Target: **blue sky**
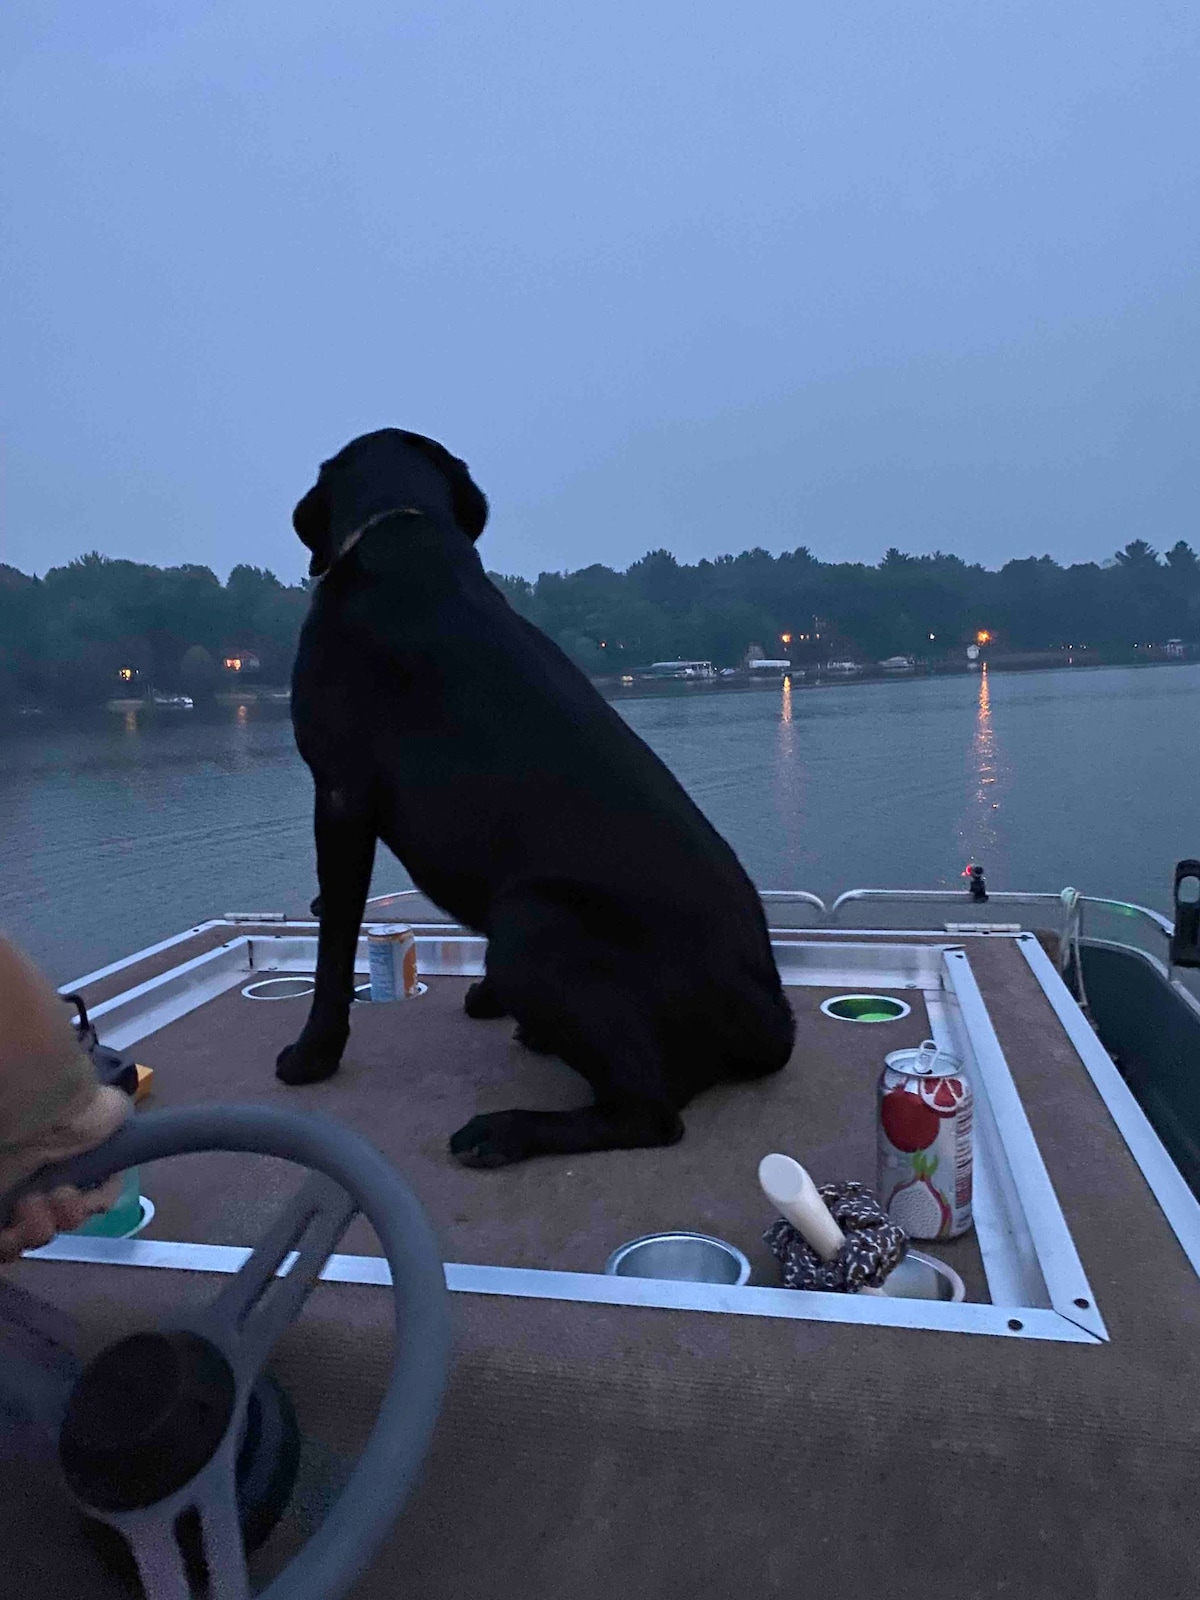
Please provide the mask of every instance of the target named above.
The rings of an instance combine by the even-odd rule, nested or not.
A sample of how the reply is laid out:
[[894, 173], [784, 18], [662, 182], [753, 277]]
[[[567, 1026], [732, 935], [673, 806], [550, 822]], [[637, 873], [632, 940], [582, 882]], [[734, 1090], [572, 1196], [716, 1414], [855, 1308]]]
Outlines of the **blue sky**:
[[266, 564], [291, 579], [304, 569], [288, 516], [319, 462], [358, 431], [393, 424], [433, 434], [469, 461], [494, 510], [481, 550], [489, 568], [528, 574], [602, 561], [620, 567], [660, 544], [688, 561], [761, 543], [773, 551], [807, 543], [821, 558], [877, 560], [887, 546], [950, 550], [992, 566], [1029, 553], [1098, 560], [1132, 537], [1200, 542], [1200, 314], [1197, 301], [1200, 24], [1193, 1], [863, 0], [837, 5], [475, 0], [156, 4], [7, 0], [0, 21], [0, 342], [5, 364], [1, 558], [37, 572], [91, 548], [144, 561]]

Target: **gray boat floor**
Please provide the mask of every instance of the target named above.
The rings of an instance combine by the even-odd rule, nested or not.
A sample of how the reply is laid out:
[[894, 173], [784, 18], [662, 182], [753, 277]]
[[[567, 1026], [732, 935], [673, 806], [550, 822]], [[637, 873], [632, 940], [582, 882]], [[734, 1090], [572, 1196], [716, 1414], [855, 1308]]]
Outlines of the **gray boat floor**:
[[[1111, 1337], [1107, 1344], [1060, 1344], [916, 1330], [455, 1295], [456, 1368], [424, 1482], [379, 1559], [354, 1591], [357, 1600], [404, 1594], [478, 1600], [822, 1594], [823, 1599], [1004, 1596], [1113, 1600], [1195, 1593], [1200, 1416], [1200, 1285], [1032, 973], [1008, 940], [973, 943], [970, 958]], [[318, 1108], [359, 1128], [399, 1164], [429, 1210], [449, 1260], [598, 1271], [616, 1243], [659, 1227], [696, 1227], [735, 1242], [751, 1256], [755, 1282], [777, 1282], [760, 1234], [771, 1217], [754, 1180], [758, 1158], [771, 1148], [794, 1152], [819, 1178], [873, 1177], [873, 1089], [881, 1048], [916, 1042], [928, 1032], [922, 1011], [881, 1029], [832, 1022], [817, 1010], [824, 990], [791, 990], [799, 1033], [792, 1068], [773, 1080], [710, 1093], [686, 1112], [687, 1138], [672, 1150], [610, 1153], [472, 1173], [449, 1160], [446, 1136], [479, 1109], [580, 1104], [582, 1087], [567, 1070], [512, 1043], [510, 1023], [473, 1023], [460, 1012], [465, 980], [441, 978], [418, 1001], [356, 1009], [343, 1071], [328, 1084], [288, 1091], [273, 1080], [273, 1057], [303, 1020], [305, 1001], [254, 1003], [231, 991], [140, 1043], [134, 1054], [156, 1070], [153, 1105], [242, 1100]], [[306, 1532], [369, 1426], [390, 1348], [384, 1296], [367, 1286], [321, 1285], [276, 1354], [275, 1368], [295, 1398], [309, 1444], [294, 1512], [255, 1564], [266, 1571]], [[146, 1236], [247, 1245], [293, 1182], [294, 1168], [240, 1157], [203, 1155], [151, 1168], [144, 1187], [159, 1209]], [[200, 1274], [23, 1262], [12, 1278], [79, 1317], [86, 1348], [216, 1288]], [[48, 1494], [5, 1501], [21, 1593], [85, 1600], [114, 1592], [61, 1531], [65, 1510]], [[976, 1245], [971, 1238], [934, 1249], [965, 1276], [969, 1299], [987, 1296]], [[371, 1254], [374, 1237], [359, 1223], [340, 1248]], [[142, 969], [97, 986], [93, 998], [141, 979]]]

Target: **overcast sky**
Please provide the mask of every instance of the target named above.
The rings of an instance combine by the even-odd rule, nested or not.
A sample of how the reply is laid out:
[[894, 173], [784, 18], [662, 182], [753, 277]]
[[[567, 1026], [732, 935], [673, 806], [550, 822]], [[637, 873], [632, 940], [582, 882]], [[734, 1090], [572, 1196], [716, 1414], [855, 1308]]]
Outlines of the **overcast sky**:
[[266, 564], [291, 581], [304, 569], [288, 518], [319, 462], [357, 432], [390, 424], [433, 434], [468, 461], [494, 509], [481, 549], [489, 568], [528, 574], [601, 562], [620, 567], [660, 544], [687, 560], [761, 544], [775, 551], [807, 543], [821, 558], [877, 560], [887, 546], [950, 550], [992, 566], [1028, 553], [1101, 560], [1131, 537], [1200, 543], [1200, 312], [1197, 301], [1200, 30], [1194, 0], [858, 0], [715, 4], [708, 0], [427, 0], [219, 0], [6, 0], [0, 16], [0, 358], [3, 362], [4, 468], [0, 558], [39, 573], [88, 549], [157, 563]]

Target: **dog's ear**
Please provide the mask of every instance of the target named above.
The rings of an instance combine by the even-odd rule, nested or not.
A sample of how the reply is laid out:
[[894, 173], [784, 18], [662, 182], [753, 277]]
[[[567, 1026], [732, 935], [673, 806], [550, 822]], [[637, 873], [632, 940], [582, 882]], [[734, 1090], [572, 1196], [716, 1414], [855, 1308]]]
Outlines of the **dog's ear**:
[[292, 517], [294, 530], [311, 553], [309, 576], [318, 577], [327, 570], [333, 559], [330, 504], [327, 489], [319, 477], [317, 482], [296, 505]]
[[473, 542], [477, 541], [483, 531], [487, 521], [489, 509], [486, 497], [471, 478], [465, 463], [455, 460], [455, 465], [462, 471], [451, 478], [452, 507], [456, 522]]
[[436, 440], [406, 430], [399, 430], [406, 439], [440, 470], [447, 482], [451, 495], [451, 508], [456, 524], [474, 542], [478, 540], [486, 524], [489, 512], [487, 499], [471, 477], [466, 462], [455, 456]]

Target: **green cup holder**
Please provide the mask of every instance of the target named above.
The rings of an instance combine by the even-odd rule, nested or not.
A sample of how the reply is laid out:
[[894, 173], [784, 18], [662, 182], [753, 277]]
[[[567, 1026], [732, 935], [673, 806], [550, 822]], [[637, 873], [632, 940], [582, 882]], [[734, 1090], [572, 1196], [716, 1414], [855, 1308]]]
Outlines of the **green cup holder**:
[[135, 1168], [125, 1171], [118, 1200], [110, 1210], [89, 1218], [80, 1228], [73, 1230], [74, 1236], [110, 1238], [130, 1238], [142, 1230], [154, 1216], [154, 1204], [141, 1194], [139, 1170]]
[[894, 1021], [909, 1015], [912, 1008], [903, 1001], [887, 996], [868, 994], [849, 994], [829, 998], [820, 1004], [820, 1011], [833, 1019], [861, 1023], [878, 1023]]

